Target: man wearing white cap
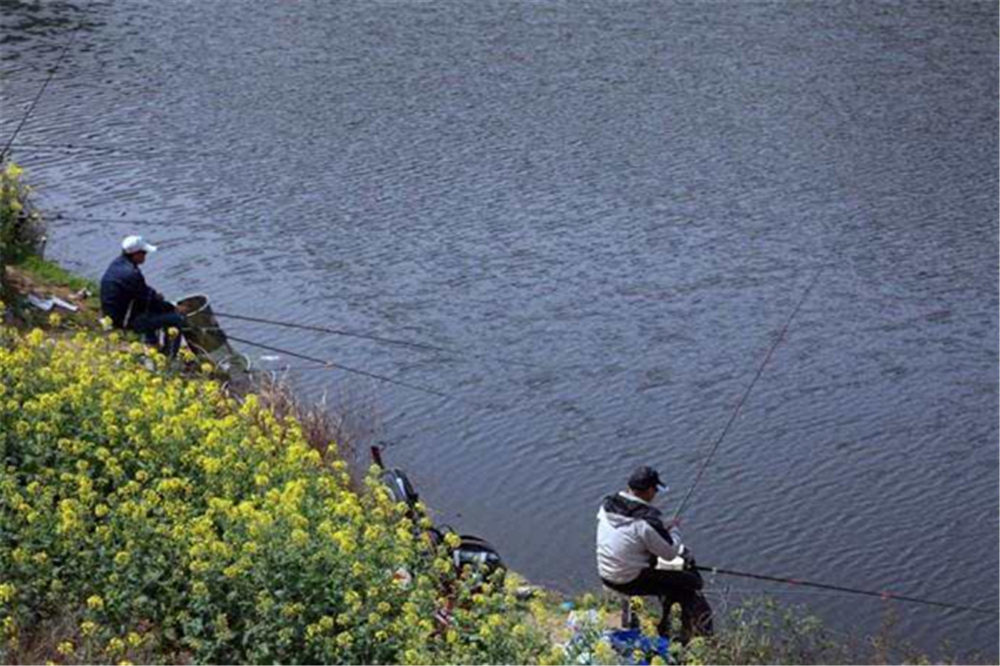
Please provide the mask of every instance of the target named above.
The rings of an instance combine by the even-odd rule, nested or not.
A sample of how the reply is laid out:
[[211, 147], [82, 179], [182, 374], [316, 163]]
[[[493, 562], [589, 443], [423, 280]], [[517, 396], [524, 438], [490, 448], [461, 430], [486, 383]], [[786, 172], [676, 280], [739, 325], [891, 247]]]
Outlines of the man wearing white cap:
[[[174, 326], [179, 330], [185, 325], [184, 317], [159, 293], [147, 286], [143, 275], [139, 268], [149, 253], [155, 252], [157, 248], [144, 240], [142, 236], [133, 235], [125, 238], [122, 243], [122, 253], [110, 264], [101, 281], [100, 288], [101, 305], [104, 315], [110, 317], [115, 327], [132, 330], [142, 334], [149, 344], [159, 343], [159, 332]], [[168, 341], [164, 351], [172, 356], [176, 354], [181, 340], [178, 336]]]

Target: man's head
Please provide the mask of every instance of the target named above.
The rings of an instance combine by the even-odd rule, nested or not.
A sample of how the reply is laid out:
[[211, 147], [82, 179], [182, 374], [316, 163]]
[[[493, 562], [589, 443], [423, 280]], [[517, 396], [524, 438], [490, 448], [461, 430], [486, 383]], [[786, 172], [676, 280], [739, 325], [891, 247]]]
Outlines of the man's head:
[[123, 239], [122, 244], [122, 252], [136, 265], [142, 264], [145, 260], [148, 253], [155, 252], [157, 247], [146, 242], [142, 236], [136, 235], [131, 235]]
[[641, 466], [634, 471], [629, 478], [628, 483], [629, 490], [636, 496], [646, 501], [652, 500], [655, 496], [660, 488], [666, 487], [661, 480], [657, 471], [651, 467], [647, 466]]

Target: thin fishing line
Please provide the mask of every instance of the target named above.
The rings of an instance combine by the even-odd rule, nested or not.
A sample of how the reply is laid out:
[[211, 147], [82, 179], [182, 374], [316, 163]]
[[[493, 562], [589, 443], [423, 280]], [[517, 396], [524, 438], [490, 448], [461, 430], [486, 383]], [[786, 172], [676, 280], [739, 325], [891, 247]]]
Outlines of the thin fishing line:
[[70, 215], [65, 215], [57, 212], [53, 217], [46, 217], [46, 222], [86, 222], [104, 224], [110, 223], [125, 224], [130, 224], [140, 226], [164, 226], [165, 223], [147, 219], [143, 219], [91, 217]]
[[393, 384], [407, 388], [447, 398], [453, 398], [449, 394], [433, 389], [405, 382], [362, 370], [281, 348], [237, 337], [227, 333], [226, 335], [230, 340], [309, 361], [321, 364], [331, 369], [337, 369]]
[[88, 145], [71, 144], [52, 144], [38, 143], [19, 142], [13, 143], [12, 147], [16, 148], [42, 152], [63, 151], [90, 151], [104, 153], [119, 153], [125, 155], [143, 156], [144, 157], [157, 154], [152, 150], [140, 150]]
[[3, 149], [0, 153], [0, 163], [4, 159], [17, 136], [35, 109], [38, 103], [68, 52], [81, 28], [82, 22], [71, 32], [70, 36], [57, 59], [48, 76], [12, 135]]
[[[366, 339], [384, 343], [404, 346], [457, 356], [463, 355], [487, 359], [492, 358], [474, 354], [429, 344], [365, 334], [319, 326], [280, 321], [243, 315], [212, 311], [215, 316], [295, 329]], [[540, 367], [534, 364], [502, 358], [495, 358], [491, 359], [513, 365], [535, 368]]]
[[986, 614], [996, 615], [996, 610], [897, 594], [887, 591], [874, 591], [790, 578], [786, 578], [754, 573], [738, 571], [709, 566], [695, 565], [695, 569], [704, 572], [734, 576], [799, 586], [816, 588], [844, 593], [875, 597], [885, 600], [895, 600], [934, 606], [957, 610], [962, 610]]
[[43, 152], [68, 151], [89, 151], [104, 154], [119, 153], [125, 156], [132, 156], [144, 158], [171, 158], [176, 159], [178, 155], [187, 158], [203, 158], [207, 159], [220, 157], [219, 153], [186, 149], [165, 150], [157, 147], [143, 148], [125, 148], [108, 145], [104, 146], [93, 144], [16, 142], [13, 147]]
[[673, 517], [674, 521], [678, 518], [719, 447], [729, 431], [754, 387], [762, 375], [775, 350], [784, 338], [790, 326], [826, 267], [821, 266], [803, 293], [799, 301], [775, 341], [771, 346], [752, 380], [744, 392], [726, 424], [700, 468], [694, 481], [678, 506]]
[[415, 342], [364, 334], [318, 326], [285, 322], [229, 313], [213, 311], [214, 316], [283, 327], [324, 333], [372, 340], [389, 344], [399, 345], [439, 352], [449, 352], [444, 348]]

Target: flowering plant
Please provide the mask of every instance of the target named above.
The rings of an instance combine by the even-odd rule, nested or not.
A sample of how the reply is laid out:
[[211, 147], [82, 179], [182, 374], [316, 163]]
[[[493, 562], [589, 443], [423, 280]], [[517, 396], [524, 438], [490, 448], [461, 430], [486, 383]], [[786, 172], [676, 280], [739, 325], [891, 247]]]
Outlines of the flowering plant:
[[324, 456], [310, 446], [294, 418], [275, 416], [252, 394], [240, 401], [226, 394], [215, 380], [171, 375], [164, 357], [138, 343], [124, 344], [116, 333], [56, 338], [4, 328], [0, 334], [0, 654], [4, 661], [45, 622], [72, 622], [54, 657], [67, 661], [185, 661], [221, 663], [295, 662], [328, 663], [525, 663], [537, 661], [547, 643], [531, 617], [499, 579], [488, 581], [451, 565], [448, 542], [436, 547], [423, 536], [428, 517], [423, 506], [414, 514], [392, 500], [372, 469], [363, 492], [354, 491], [333, 442]]

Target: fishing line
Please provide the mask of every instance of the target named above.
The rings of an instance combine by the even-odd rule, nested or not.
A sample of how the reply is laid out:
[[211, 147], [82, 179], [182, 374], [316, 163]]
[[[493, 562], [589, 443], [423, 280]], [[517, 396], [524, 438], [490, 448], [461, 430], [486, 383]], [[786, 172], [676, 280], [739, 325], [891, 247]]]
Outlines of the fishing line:
[[337, 369], [393, 384], [407, 388], [447, 398], [453, 398], [449, 394], [433, 389], [405, 382], [381, 375], [362, 370], [281, 348], [237, 337], [226, 333], [227, 338], [240, 343], [260, 348], [317, 363], [332, 369]]
[[[157, 147], [143, 148], [124, 148], [109, 145], [105, 146], [93, 144], [16, 142], [13, 147], [28, 149], [39, 152], [55, 152], [88, 151], [103, 154], [119, 153], [125, 156], [132, 156], [142, 158], [171, 158], [176, 159], [180, 154], [185, 158], [215, 159], [220, 157], [219, 153], [178, 148], [173, 150], [166, 150]], [[256, 156], [256, 152], [252, 156]]]
[[234, 314], [212, 311], [215, 316], [276, 326], [324, 333], [372, 340], [384, 343], [404, 346], [431, 351], [448, 352], [447, 349], [431, 345], [398, 339], [381, 337], [319, 326], [292, 323]]
[[57, 59], [48, 76], [12, 135], [3, 149], [0, 153], [0, 163], [4, 159], [17, 136], [35, 109], [39, 100], [52, 80], [60, 65], [67, 54], [82, 26], [80, 22], [76, 28], [71, 32], [70, 36]]
[[720, 574], [786, 584], [791, 585], [829, 590], [843, 593], [876, 597], [886, 600], [895, 600], [979, 613], [996, 615], [996, 610], [896, 594], [888, 591], [874, 591], [790, 578], [786, 578], [754, 573], [738, 571], [709, 566], [695, 565], [695, 570], [716, 574]]
[[677, 519], [691, 496], [720, 445], [728, 433], [757, 382], [762, 375], [775, 350], [784, 338], [792, 322], [805, 302], [814, 286], [818, 281], [825, 267], [823, 266], [818, 269], [812, 280], [808, 285], [777, 338], [770, 348], [752, 380], [738, 402], [729, 419], [700, 468], [692, 484], [673, 515], [673, 520]]
[[45, 222], [86, 222], [104, 224], [110, 223], [117, 224], [129, 224], [139, 226], [155, 226], [162, 227], [165, 223], [147, 219], [113, 218], [77, 216], [73, 215], [65, 215], [57, 212], [53, 217], [45, 217]]
[[213, 311], [214, 316], [289, 328], [371, 340], [384, 343], [405, 346], [413, 348], [459, 356], [463, 355], [486, 359], [490, 359], [513, 365], [535, 368], [539, 368], [539, 365], [504, 358], [483, 356], [429, 344], [365, 334], [319, 326], [293, 323], [235, 314]]
[[69, 151], [90, 151], [104, 153], [119, 153], [125, 155], [145, 157], [157, 154], [152, 150], [140, 150], [88, 145], [71, 144], [56, 144], [34, 143], [17, 142], [13, 144], [13, 148], [26, 149], [38, 152]]

